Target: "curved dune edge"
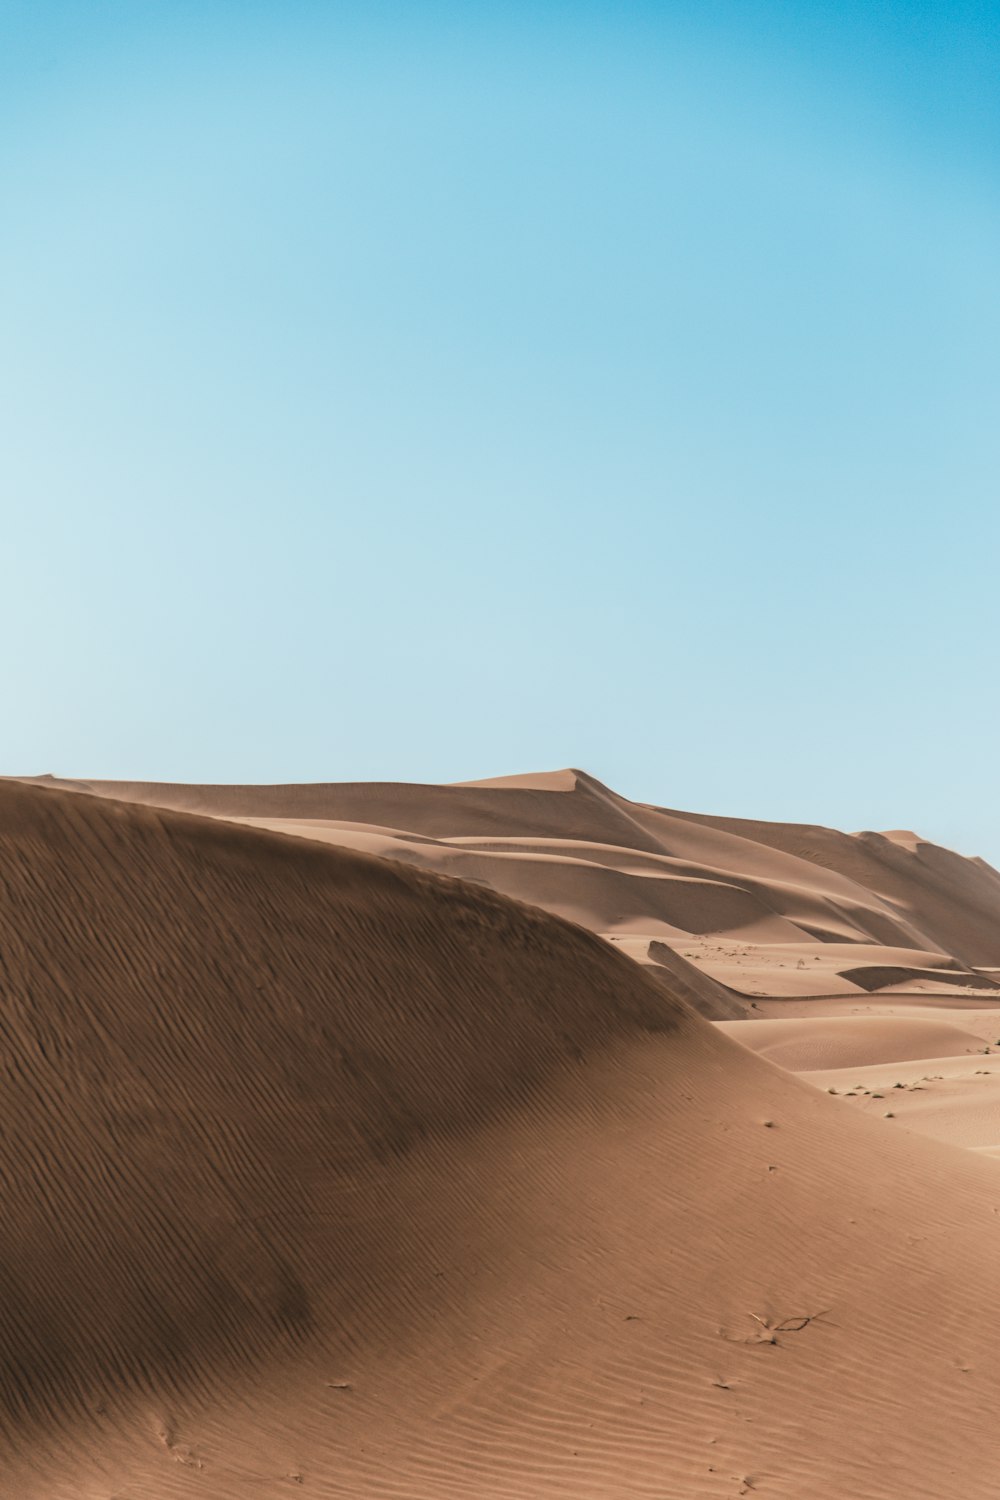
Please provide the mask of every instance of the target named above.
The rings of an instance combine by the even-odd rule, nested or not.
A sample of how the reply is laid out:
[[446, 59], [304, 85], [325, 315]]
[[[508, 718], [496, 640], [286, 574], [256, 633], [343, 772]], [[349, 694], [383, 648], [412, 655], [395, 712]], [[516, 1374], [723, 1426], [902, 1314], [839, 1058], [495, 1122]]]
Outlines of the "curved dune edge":
[[0, 786], [5, 1067], [0, 1158], [9, 1212], [2, 1239], [4, 1466], [8, 1493], [35, 1498], [289, 1495], [387, 1497], [610, 1497], [856, 1494], [879, 1500], [993, 1497], [1000, 1469], [996, 1343], [1000, 1193], [994, 1162], [866, 1120], [738, 1047], [590, 935], [484, 891], [336, 850], [161, 812]]

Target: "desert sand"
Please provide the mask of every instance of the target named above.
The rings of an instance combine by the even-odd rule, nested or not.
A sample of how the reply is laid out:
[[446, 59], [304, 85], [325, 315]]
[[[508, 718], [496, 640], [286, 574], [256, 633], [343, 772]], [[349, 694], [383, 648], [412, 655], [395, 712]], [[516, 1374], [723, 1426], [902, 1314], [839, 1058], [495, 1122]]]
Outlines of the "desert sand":
[[401, 1500], [573, 1497], [992, 1500], [1000, 1488], [1000, 1365], [995, 1352], [1000, 1259], [1000, 874], [902, 832], [855, 834], [672, 812], [627, 801], [579, 771], [452, 786], [195, 787], [44, 779], [0, 782], [0, 958], [3, 993], [0, 1494], [97, 1500], [306, 1495]]

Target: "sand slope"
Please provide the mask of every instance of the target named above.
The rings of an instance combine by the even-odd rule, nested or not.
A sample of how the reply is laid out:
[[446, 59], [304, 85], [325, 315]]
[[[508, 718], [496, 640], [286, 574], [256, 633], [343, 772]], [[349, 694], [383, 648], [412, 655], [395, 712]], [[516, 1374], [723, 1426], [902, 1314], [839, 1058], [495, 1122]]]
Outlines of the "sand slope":
[[0, 787], [4, 1094], [0, 1095], [0, 1160], [6, 1215], [0, 1242], [3, 1492], [28, 1497], [318, 1496], [355, 1497], [690, 1497], [847, 1495], [879, 1500], [993, 1497], [1000, 1477], [994, 1325], [1000, 1306], [1000, 1183], [994, 1161], [868, 1119], [734, 1043], [606, 942], [485, 890], [306, 840], [9, 783]]

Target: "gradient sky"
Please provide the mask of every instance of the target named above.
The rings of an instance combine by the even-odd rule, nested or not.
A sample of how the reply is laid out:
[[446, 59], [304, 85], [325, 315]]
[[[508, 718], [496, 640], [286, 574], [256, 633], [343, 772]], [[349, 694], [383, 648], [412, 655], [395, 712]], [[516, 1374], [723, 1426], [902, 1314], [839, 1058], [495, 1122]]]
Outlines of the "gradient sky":
[[866, 827], [909, 827], [1000, 864], [997, 580], [1000, 575], [1000, 13], [992, 3], [525, 3], [481, 4], [6, 0], [0, 10], [0, 143], [4, 520], [0, 692], [4, 772], [191, 780], [463, 779], [575, 763], [639, 799], [700, 811]]

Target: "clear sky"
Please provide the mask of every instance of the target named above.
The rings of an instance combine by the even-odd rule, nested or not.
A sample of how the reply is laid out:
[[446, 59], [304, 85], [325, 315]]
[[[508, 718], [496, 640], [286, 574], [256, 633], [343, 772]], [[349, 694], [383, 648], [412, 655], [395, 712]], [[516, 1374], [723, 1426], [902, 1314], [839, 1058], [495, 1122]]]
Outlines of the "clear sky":
[[701, 811], [869, 827], [909, 827], [1000, 864], [997, 578], [1000, 559], [1000, 9], [983, 4], [747, 0], [400, 3], [281, 0], [4, 0], [0, 13], [2, 549], [0, 712], [3, 771], [188, 780], [464, 779], [575, 763], [639, 799]]

